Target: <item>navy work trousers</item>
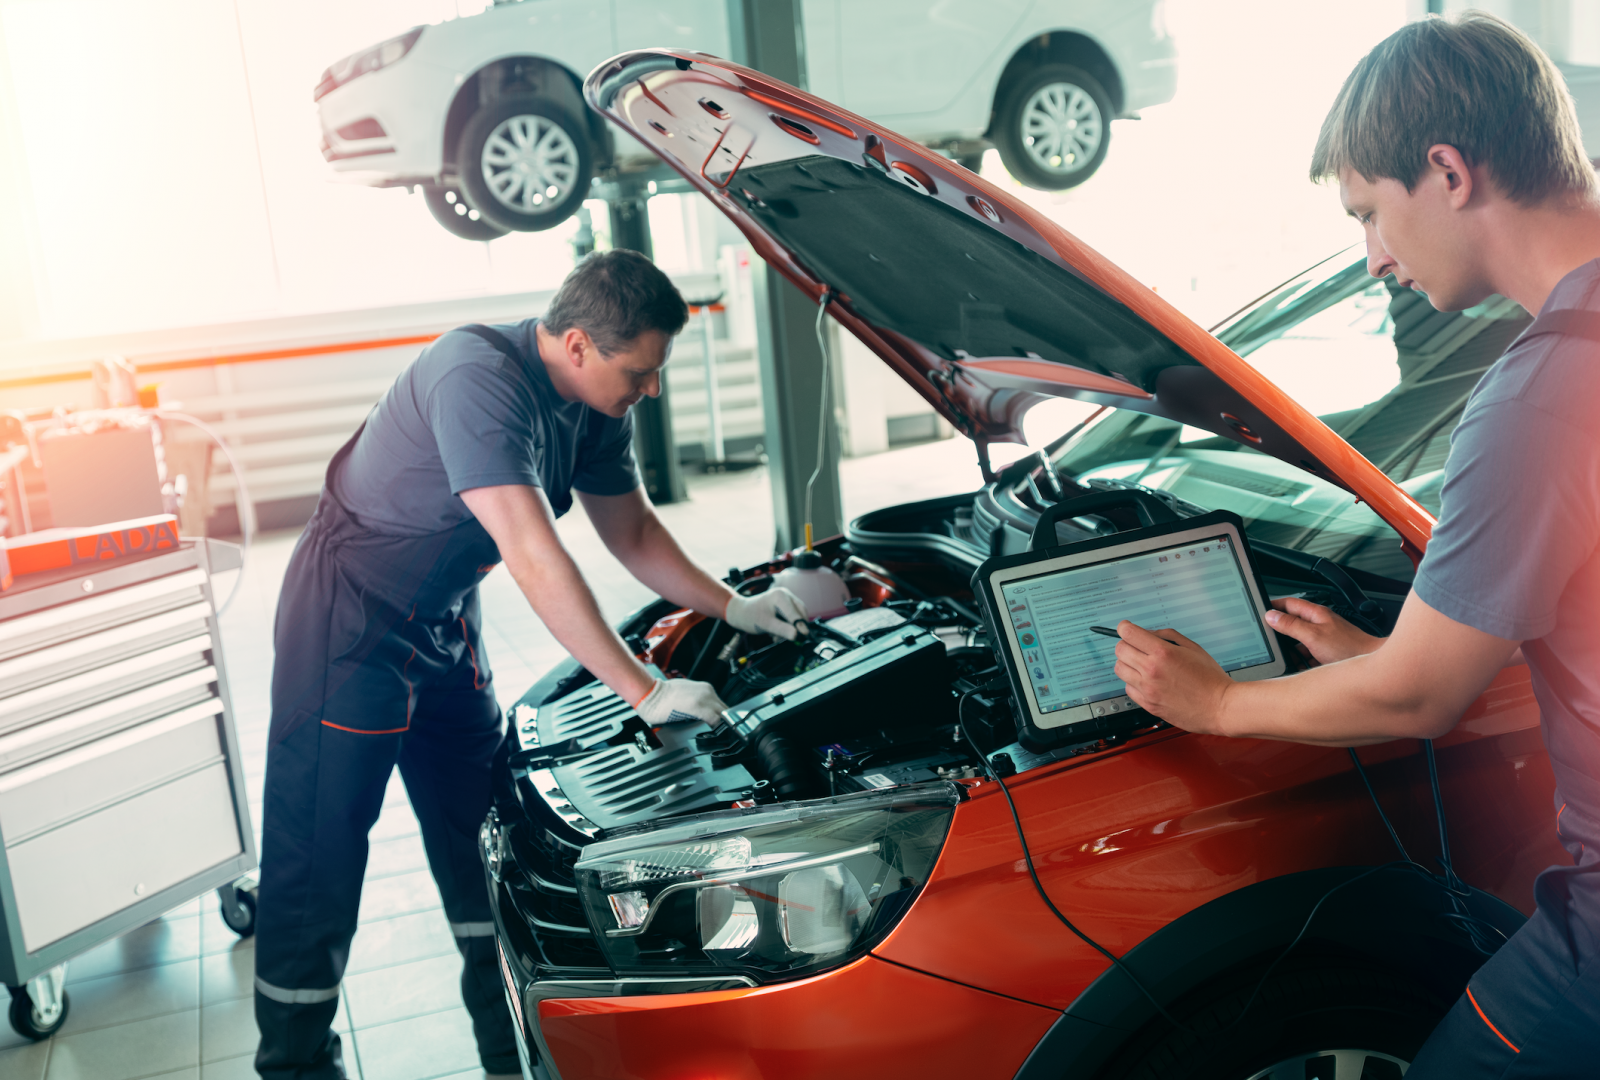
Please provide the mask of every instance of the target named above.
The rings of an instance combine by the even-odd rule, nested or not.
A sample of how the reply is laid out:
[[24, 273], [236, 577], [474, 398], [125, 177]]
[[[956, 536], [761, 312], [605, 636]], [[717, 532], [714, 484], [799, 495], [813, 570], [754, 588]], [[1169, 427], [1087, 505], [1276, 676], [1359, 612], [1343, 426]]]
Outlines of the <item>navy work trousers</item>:
[[1582, 837], [1600, 836], [1600, 831], [1565, 807], [1557, 826], [1575, 865], [1547, 870], [1535, 882], [1536, 913], [1474, 974], [1465, 992], [1429, 1038], [1406, 1074], [1408, 1080], [1586, 1080], [1600, 1076], [1600, 851]]
[[[419, 822], [426, 855], [464, 963], [461, 987], [486, 1072], [519, 1073], [519, 1059], [496, 954], [492, 916], [476, 837], [491, 803], [491, 770], [503, 743], [500, 712], [481, 661], [480, 613], [475, 587], [447, 597], [424, 585], [405, 594], [420, 599], [400, 610], [379, 595], [373, 574], [387, 570], [368, 552], [356, 558], [365, 539], [326, 497], [291, 559], [277, 615], [272, 719], [266, 776], [256, 955], [256, 1014], [261, 1036], [255, 1067], [266, 1080], [336, 1080], [344, 1075], [339, 1037], [330, 1030], [357, 920], [371, 828], [379, 816], [388, 780], [397, 765]], [[429, 552], [428, 573], [439, 563]]]

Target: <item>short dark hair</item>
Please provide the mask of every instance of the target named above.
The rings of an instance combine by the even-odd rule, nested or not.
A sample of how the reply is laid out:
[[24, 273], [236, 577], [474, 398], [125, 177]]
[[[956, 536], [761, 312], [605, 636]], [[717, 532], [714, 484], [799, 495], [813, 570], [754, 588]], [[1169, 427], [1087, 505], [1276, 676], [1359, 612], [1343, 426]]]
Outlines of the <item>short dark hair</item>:
[[1383, 177], [1399, 180], [1411, 191], [1425, 171], [1427, 150], [1438, 143], [1455, 147], [1469, 164], [1481, 163], [1502, 195], [1525, 205], [1536, 205], [1554, 197], [1591, 194], [1595, 189], [1595, 172], [1583, 148], [1572, 100], [1559, 71], [1541, 49], [1523, 33], [1488, 13], [1468, 12], [1454, 18], [1429, 17], [1401, 28], [1370, 51], [1349, 75], [1322, 127], [1309, 170], [1314, 181], [1335, 177], [1347, 167], [1371, 182]]
[[645, 331], [659, 330], [671, 338], [688, 323], [688, 306], [669, 278], [644, 255], [627, 249], [615, 249], [586, 256], [565, 278], [540, 321], [549, 333], [560, 334], [575, 327], [586, 331], [604, 357], [624, 350]]

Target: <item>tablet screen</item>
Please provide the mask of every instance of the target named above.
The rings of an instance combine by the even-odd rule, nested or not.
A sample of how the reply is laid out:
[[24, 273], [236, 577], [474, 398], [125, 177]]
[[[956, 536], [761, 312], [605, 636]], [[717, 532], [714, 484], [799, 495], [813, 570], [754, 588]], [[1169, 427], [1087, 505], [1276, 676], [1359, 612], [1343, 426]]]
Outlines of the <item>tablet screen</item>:
[[1177, 546], [1146, 549], [1111, 559], [1004, 581], [1002, 592], [1014, 636], [1018, 669], [1024, 670], [1038, 713], [1048, 714], [1123, 695], [1126, 686], [1114, 674], [1116, 639], [1092, 632], [1090, 626], [1114, 627], [1124, 618], [1150, 630], [1172, 627], [1204, 648], [1227, 672], [1271, 663], [1273, 654], [1232, 539], [1225, 535], [1186, 540]]

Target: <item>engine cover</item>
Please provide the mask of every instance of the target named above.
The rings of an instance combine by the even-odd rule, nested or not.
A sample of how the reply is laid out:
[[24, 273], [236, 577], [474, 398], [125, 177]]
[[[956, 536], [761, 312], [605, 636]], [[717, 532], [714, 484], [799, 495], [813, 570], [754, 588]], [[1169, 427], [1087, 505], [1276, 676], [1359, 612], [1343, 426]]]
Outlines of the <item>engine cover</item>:
[[[526, 767], [526, 781], [555, 815], [583, 834], [729, 805], [735, 801], [773, 792], [787, 798], [827, 782], [816, 763], [815, 748], [848, 737], [954, 723], [945, 642], [933, 633], [907, 623], [904, 628], [848, 650], [732, 706], [733, 723], [711, 731], [698, 724], [674, 724], [647, 731], [631, 706], [602, 684], [592, 684], [540, 707], [518, 706], [513, 717], [519, 748], [534, 752]], [[547, 761], [537, 759], [540, 747], [563, 749]]]
[[903, 628], [838, 655], [830, 661], [732, 705], [735, 731], [751, 744], [758, 744], [764, 736], [776, 733], [808, 749], [868, 730], [934, 726], [954, 717], [944, 641], [930, 631], [907, 623]]

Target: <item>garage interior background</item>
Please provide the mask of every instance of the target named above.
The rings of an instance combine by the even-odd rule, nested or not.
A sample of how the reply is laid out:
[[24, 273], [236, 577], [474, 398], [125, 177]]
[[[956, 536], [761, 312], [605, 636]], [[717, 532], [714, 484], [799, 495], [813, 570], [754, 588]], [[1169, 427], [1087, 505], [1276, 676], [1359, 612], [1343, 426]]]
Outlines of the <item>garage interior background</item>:
[[[253, 818], [258, 827], [272, 605], [294, 533], [313, 503], [326, 462], [428, 335], [468, 321], [511, 321], [539, 312], [572, 264], [577, 219], [549, 231], [468, 244], [439, 230], [415, 194], [336, 183], [320, 154], [311, 86], [327, 62], [416, 25], [477, 13], [478, 0], [230, 0], [0, 0], [0, 411], [90, 405], [89, 363], [114, 355], [157, 366], [161, 397], [217, 422], [237, 453], [266, 524], [284, 529], [261, 544], [239, 603], [224, 623]], [[1333, 8], [1265, 0], [1170, 0], [1164, 12], [1181, 51], [1177, 98], [1112, 128], [1114, 150], [1093, 180], [1068, 192], [1016, 191], [1206, 325], [1360, 236], [1329, 190], [1307, 184], [1304, 171], [1317, 126], [1351, 64], [1378, 39], [1425, 11], [1469, 6], [1450, 0], [1353, 0]], [[77, 962], [70, 973], [78, 1017], [45, 1058], [0, 1030], [0, 1075], [120, 1078], [153, 1075], [193, 1037], [206, 1077], [250, 1074], [249, 949], [197, 902]], [[377, 834], [368, 903], [340, 1024], [355, 1025], [356, 1068], [381, 1078], [443, 1076], [470, 1065], [453, 1000], [453, 945], [443, 936], [405, 795], [392, 788]], [[846, 517], [889, 503], [979, 486], [971, 451], [873, 358], [848, 339], [836, 349]], [[656, 258], [692, 300], [722, 296], [714, 321], [729, 451], [748, 453], [763, 436], [748, 250], [698, 196], [659, 195], [648, 206]], [[770, 548], [772, 519], [759, 472], [730, 481], [691, 473], [690, 504], [670, 509], [669, 524], [708, 565], [719, 568]], [[1483, 0], [1477, 4], [1524, 27], [1563, 65], [1587, 121], [1600, 77], [1600, 7], [1581, 0]], [[513, 698], [555, 658], [555, 646], [501, 573], [485, 584], [488, 637], [501, 687]], [[689, 465], [704, 457], [707, 430], [698, 320], [683, 334], [670, 369], [675, 443]], [[641, 601], [634, 583], [613, 581], [594, 532], [574, 513], [561, 530], [612, 617]], [[1268, 372], [1296, 395], [1371, 397], [1315, 365]], [[211, 532], [232, 532], [234, 477], [220, 459], [210, 479]], [[297, 350], [396, 339], [399, 343], [303, 357]], [[589, 204], [598, 246], [609, 243], [604, 202]], [[1010, 185], [993, 151], [983, 173]], [[160, 1036], [180, 1018], [199, 1035]]]
[[[312, 343], [407, 338], [471, 320], [511, 320], [539, 310], [571, 264], [576, 218], [547, 231], [467, 244], [439, 230], [415, 194], [336, 183], [319, 153], [311, 84], [328, 60], [417, 25], [479, 12], [482, 0], [335, 3], [177, 0], [0, 0], [0, 404], [12, 409], [89, 404], [88, 361], [116, 353], [139, 363], [286, 351]], [[1304, 163], [1318, 121], [1354, 57], [1426, 5], [1426, 0], [1370, 0], [1341, 6], [1336, 20], [1306, 8], [1249, 0], [1225, 5], [1173, 0], [1164, 14], [1181, 50], [1178, 98], [1112, 127], [1115, 150], [1089, 184], [1060, 194], [1021, 189], [1025, 197], [1206, 324], [1357, 236], [1329, 194], [1304, 182]], [[237, 451], [267, 525], [295, 525], [308, 512], [327, 459], [418, 346], [411, 344], [341, 354], [333, 376], [320, 358], [188, 367], [158, 375], [162, 397], [220, 423]], [[649, 202], [655, 256], [693, 299], [722, 295], [725, 311], [714, 316], [728, 451], [751, 451], [763, 436], [747, 258], [741, 237], [695, 196], [662, 195]], [[852, 342], [844, 342], [836, 375], [843, 450], [854, 456], [946, 432], [918, 398]], [[1600, 8], [1573, 2], [1501, 0], [1481, 4], [1526, 26], [1560, 62], [1600, 65]], [[706, 457], [707, 426], [699, 324], [681, 337], [672, 371], [674, 437], [687, 462]], [[214, 533], [233, 531], [232, 476], [219, 457], [211, 486]], [[608, 244], [604, 203], [590, 203], [598, 244]], [[1004, 172], [992, 150], [983, 164], [991, 178]]]

